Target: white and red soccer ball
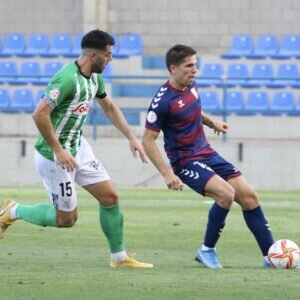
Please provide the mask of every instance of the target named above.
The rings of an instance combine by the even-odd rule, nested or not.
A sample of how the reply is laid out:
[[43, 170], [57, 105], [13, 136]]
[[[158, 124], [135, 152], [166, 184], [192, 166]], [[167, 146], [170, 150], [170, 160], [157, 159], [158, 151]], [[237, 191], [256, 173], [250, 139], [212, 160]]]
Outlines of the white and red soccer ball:
[[299, 262], [300, 255], [300, 251], [298, 245], [292, 241], [287, 239], [283, 239], [275, 242], [274, 243], [270, 248], [268, 252], [268, 259], [273, 268], [280, 269], [287, 269], [296, 268]]

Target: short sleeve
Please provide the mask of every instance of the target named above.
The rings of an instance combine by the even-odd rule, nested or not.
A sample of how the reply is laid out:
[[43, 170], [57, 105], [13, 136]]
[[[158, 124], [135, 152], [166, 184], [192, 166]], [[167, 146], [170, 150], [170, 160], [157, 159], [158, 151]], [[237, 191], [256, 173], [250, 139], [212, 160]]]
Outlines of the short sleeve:
[[104, 81], [101, 75], [98, 74], [97, 77], [98, 85], [98, 89], [96, 93], [96, 97], [101, 99], [105, 97], [106, 96], [105, 87]]

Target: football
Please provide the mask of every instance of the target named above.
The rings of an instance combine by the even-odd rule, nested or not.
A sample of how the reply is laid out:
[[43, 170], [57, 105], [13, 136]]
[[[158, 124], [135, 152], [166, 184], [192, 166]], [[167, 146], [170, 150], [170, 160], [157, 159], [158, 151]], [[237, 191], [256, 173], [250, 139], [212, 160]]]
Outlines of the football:
[[295, 268], [298, 264], [300, 255], [300, 251], [298, 246], [297, 245], [297, 244], [290, 240], [284, 239], [274, 242], [274, 243], [270, 248], [268, 252], [268, 257], [269, 261], [273, 268], [280, 269], [288, 269]]

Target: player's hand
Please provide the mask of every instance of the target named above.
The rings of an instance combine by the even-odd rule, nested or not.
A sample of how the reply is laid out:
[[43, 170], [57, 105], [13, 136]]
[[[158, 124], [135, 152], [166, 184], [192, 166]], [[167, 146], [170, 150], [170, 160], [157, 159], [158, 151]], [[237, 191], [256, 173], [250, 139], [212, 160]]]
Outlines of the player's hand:
[[183, 183], [180, 178], [173, 173], [172, 173], [165, 176], [164, 177], [165, 182], [168, 188], [172, 190], [180, 190], [180, 192], [183, 188]]
[[68, 173], [70, 171], [73, 171], [76, 167], [76, 161], [72, 155], [66, 150], [64, 149], [58, 150], [60, 151], [55, 152], [56, 159], [63, 169], [67, 169]]
[[218, 135], [220, 135], [220, 133], [227, 133], [228, 129], [229, 129], [229, 125], [226, 123], [222, 121], [215, 121], [212, 128], [214, 129], [214, 133]]
[[130, 148], [132, 153], [135, 159], [136, 158], [137, 158], [138, 153], [141, 160], [143, 163], [147, 163], [147, 157], [143, 147], [137, 140], [138, 139], [131, 139], [130, 142]]

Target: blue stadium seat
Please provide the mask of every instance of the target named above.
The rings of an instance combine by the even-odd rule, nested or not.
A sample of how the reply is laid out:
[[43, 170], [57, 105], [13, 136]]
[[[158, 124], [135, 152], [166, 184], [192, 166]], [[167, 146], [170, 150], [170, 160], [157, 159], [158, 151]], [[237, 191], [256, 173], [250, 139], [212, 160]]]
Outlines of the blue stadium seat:
[[4, 62], [0, 62], [0, 82], [5, 83], [10, 83], [12, 84], [17, 83], [17, 78], [18, 74], [16, 62], [10, 61], [2, 61]]
[[253, 51], [253, 39], [251, 35], [236, 35], [234, 36], [233, 37], [231, 47], [228, 53], [222, 54], [221, 55], [222, 58], [227, 59], [237, 59], [249, 54]]
[[284, 88], [284, 87], [296, 85], [299, 78], [299, 72], [297, 64], [291, 63], [287, 63], [289, 64], [279, 64], [276, 76], [278, 79], [273, 80], [272, 82], [266, 85], [267, 87], [272, 88]]
[[44, 34], [30, 34], [28, 43], [23, 53], [19, 54], [19, 56], [24, 57], [31, 57], [41, 55], [47, 53], [49, 45], [48, 35]]
[[36, 95], [33, 100], [34, 102], [34, 107], [36, 107], [39, 103], [41, 99], [41, 98], [43, 95], [45, 91], [45, 89], [39, 89], [36, 94]]
[[265, 86], [270, 83], [274, 78], [274, 72], [273, 65], [268, 63], [257, 63], [259, 64], [254, 64], [251, 74], [251, 79], [243, 85], [243, 87], [254, 88], [262, 86]]
[[245, 106], [245, 113], [253, 114], [260, 113], [267, 113], [269, 110], [269, 97], [267, 92], [263, 91], [253, 91], [249, 92], [247, 100]]
[[32, 90], [30, 89], [15, 89], [11, 101], [11, 111], [14, 112], [32, 112], [34, 109], [33, 97]]
[[241, 113], [243, 112], [245, 103], [244, 98], [244, 94], [240, 91], [235, 91], [227, 90], [226, 92], [226, 96], [225, 100], [223, 104], [225, 111], [229, 113]]
[[280, 47], [277, 53], [271, 56], [272, 58], [279, 59], [288, 59], [293, 57], [300, 58], [300, 35], [284, 35], [282, 39], [282, 42]]
[[33, 80], [33, 84], [40, 85], [44, 85], [48, 84], [52, 76], [63, 67], [63, 63], [58, 61], [53, 61], [51, 62], [49, 61], [45, 63], [43, 72], [42, 72], [41, 76], [38, 80], [34, 81]]
[[141, 84], [132, 84], [112, 83], [112, 96], [115, 97], [147, 97], [152, 98], [157, 92], [159, 88], [159, 85]]
[[81, 53], [81, 43], [83, 35], [82, 33], [75, 35], [73, 44], [71, 49], [70, 52], [64, 54], [65, 57], [69, 57], [74, 58], [78, 57]]
[[25, 38], [23, 34], [19, 33], [13, 33], [11, 34], [7, 34], [5, 37], [4, 44], [1, 52], [0, 53], [0, 57], [7, 57], [15, 55], [18, 55], [23, 53], [25, 48]]
[[249, 72], [248, 67], [246, 64], [242, 63], [232, 63], [234, 64], [229, 64], [227, 70], [227, 86], [242, 86], [248, 81], [249, 77]]
[[290, 116], [300, 116], [300, 97], [299, 97], [296, 103], [295, 107], [293, 111], [289, 111], [286, 113]]
[[118, 51], [113, 55], [116, 57], [120, 57], [138, 55], [142, 55], [143, 49], [143, 45], [142, 36], [139, 34], [124, 34], [121, 39]]
[[270, 112], [275, 115], [294, 111], [295, 107], [295, 98], [293, 93], [289, 91], [279, 91], [274, 94], [271, 105], [270, 106]]
[[200, 93], [201, 105], [204, 112], [206, 112], [214, 114], [220, 114], [221, 112], [221, 108], [220, 103], [217, 92], [216, 91], [212, 91], [209, 90], [205, 91], [200, 91]]
[[17, 79], [16, 80], [19, 84], [23, 84], [32, 83], [35, 81], [39, 80], [41, 75], [41, 70], [39, 62], [35, 61], [33, 61], [29, 62], [25, 61], [21, 63], [21, 65], [19, 75]]
[[10, 102], [10, 98], [9, 94], [8, 89], [0, 89], [0, 110], [1, 112], [5, 112], [9, 111]]
[[218, 63], [206, 63], [208, 64], [204, 64], [204, 65], [201, 72], [200, 79], [197, 79], [196, 82], [199, 87], [207, 87], [215, 85], [219, 86], [223, 84], [221, 78], [224, 74], [224, 69], [222, 64]]
[[114, 40], [115, 43], [113, 47], [112, 48], [112, 52], [113, 58], [128, 58], [128, 55], [119, 55], [118, 52], [119, 54], [120, 44], [120, 39], [119, 35], [113, 34], [112, 35], [112, 36]]
[[72, 45], [71, 37], [70, 34], [54, 34], [52, 37], [47, 53], [41, 54], [42, 57], [53, 57], [62, 56], [68, 53], [70, 53]]
[[257, 59], [266, 58], [271, 56], [277, 53], [278, 47], [278, 41], [277, 36], [273, 35], [260, 35], [258, 38], [257, 44], [255, 46], [253, 52], [249, 53], [251, 54], [244, 55], [248, 58], [253, 59]]
[[102, 73], [103, 78], [105, 82], [111, 82], [112, 80], [110, 76], [112, 75], [112, 64], [110, 63], [108, 63]]
[[142, 61], [142, 68], [145, 69], [161, 69], [165, 70], [166, 68], [165, 57], [163, 56], [143, 56]]

